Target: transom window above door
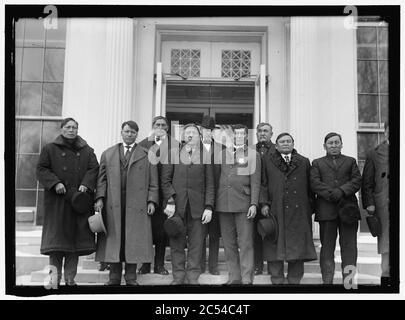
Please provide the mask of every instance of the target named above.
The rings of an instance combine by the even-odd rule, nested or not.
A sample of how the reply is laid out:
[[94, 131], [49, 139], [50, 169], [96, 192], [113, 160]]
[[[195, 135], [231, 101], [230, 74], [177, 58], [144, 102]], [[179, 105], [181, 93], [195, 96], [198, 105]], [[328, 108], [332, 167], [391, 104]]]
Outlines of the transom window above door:
[[259, 72], [261, 56], [260, 44], [255, 42], [237, 42], [181, 41], [162, 41], [161, 60], [164, 74], [177, 75], [185, 79], [198, 78], [215, 78], [238, 79], [258, 76]]
[[171, 49], [171, 73], [180, 75], [185, 78], [196, 77], [200, 77], [200, 70], [201, 50], [197, 49]]

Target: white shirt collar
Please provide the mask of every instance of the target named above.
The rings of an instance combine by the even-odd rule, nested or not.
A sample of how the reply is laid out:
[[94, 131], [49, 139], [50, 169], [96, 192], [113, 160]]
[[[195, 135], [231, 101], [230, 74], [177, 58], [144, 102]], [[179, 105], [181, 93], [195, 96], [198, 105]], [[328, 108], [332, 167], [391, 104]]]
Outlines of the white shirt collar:
[[282, 154], [282, 155], [284, 159], [285, 160], [288, 155], [290, 162], [291, 160], [291, 153], [287, 154]]
[[[131, 151], [135, 144], [135, 141], [134, 143], [129, 145], [130, 146], [129, 151]], [[124, 142], [123, 143], [123, 147], [125, 152], [127, 148], [126, 149], [127, 144]]]

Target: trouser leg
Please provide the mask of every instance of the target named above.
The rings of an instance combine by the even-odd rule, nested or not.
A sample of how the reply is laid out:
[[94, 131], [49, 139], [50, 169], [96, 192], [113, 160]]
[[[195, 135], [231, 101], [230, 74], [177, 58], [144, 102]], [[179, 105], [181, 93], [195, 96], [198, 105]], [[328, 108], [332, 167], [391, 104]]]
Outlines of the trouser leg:
[[254, 226], [253, 230], [254, 238], [254, 261], [255, 269], [257, 269], [261, 271], [263, 270], [263, 241], [261, 237], [257, 231], [257, 224], [259, 219], [259, 215], [258, 213], [254, 219]]
[[110, 265], [109, 278], [110, 282], [119, 284], [121, 283], [122, 271], [122, 263], [120, 262], [118, 263], [110, 263]]
[[214, 212], [213, 217], [207, 228], [209, 230], [208, 235], [209, 233], [209, 255], [208, 262], [209, 270], [212, 271], [216, 271], [218, 267], [219, 248], [220, 238], [220, 230], [218, 213]]
[[338, 226], [338, 219], [328, 221], [320, 221], [320, 238], [321, 242], [320, 259], [320, 266], [322, 275], [322, 279], [324, 284], [333, 284], [334, 273], [335, 269], [334, 254], [336, 243], [337, 234]]
[[290, 284], [300, 284], [304, 274], [304, 262], [301, 260], [295, 260], [297, 261], [292, 261], [288, 262], [288, 272], [287, 277], [289, 285]]
[[198, 284], [198, 279], [201, 273], [201, 261], [203, 246], [203, 242], [205, 239], [206, 225], [202, 225], [201, 219], [193, 219], [188, 209], [187, 216], [187, 264], [186, 271], [188, 282], [191, 284]]
[[185, 278], [185, 268], [186, 256], [185, 252], [186, 242], [186, 231], [184, 230], [182, 234], [175, 238], [171, 237], [169, 238], [170, 244], [170, 248], [172, 264], [172, 272], [174, 281], [181, 283], [183, 283]]
[[236, 225], [233, 213], [220, 213], [219, 217], [220, 219], [221, 234], [223, 241], [225, 253], [226, 261], [228, 269], [229, 275], [229, 282], [241, 282], [241, 273], [239, 256], [237, 240], [237, 236]]
[[267, 261], [268, 268], [270, 272], [270, 276], [272, 284], [283, 284], [284, 282], [284, 261]]
[[124, 277], [126, 282], [127, 281], [136, 280], [137, 276], [136, 275], [137, 264], [129, 263], [125, 263], [125, 272]]
[[79, 257], [77, 253], [74, 253], [66, 252], [64, 256], [65, 256], [64, 269], [64, 274], [65, 282], [73, 282], [76, 276]]
[[381, 256], [381, 271], [382, 269], [381, 277], [390, 277], [390, 267], [389, 256], [389, 252], [385, 253], [382, 253]]
[[[63, 252], [51, 252], [49, 256], [49, 262], [50, 266], [52, 266], [56, 268], [56, 275], [53, 275], [51, 276], [53, 280], [52, 283], [55, 283], [56, 280], [59, 286], [62, 275], [62, 271], [63, 257], [64, 256]], [[50, 272], [51, 274], [52, 272], [52, 268]], [[52, 277], [55, 276], [56, 278]]]
[[244, 213], [236, 213], [235, 218], [237, 230], [237, 238], [239, 249], [240, 264], [241, 268], [242, 284], [252, 284], [254, 275], [254, 264], [253, 241], [253, 219], [247, 219], [246, 214]]
[[341, 264], [343, 280], [344, 281], [346, 277], [355, 275], [357, 263], [357, 238], [358, 222], [348, 225], [341, 222], [339, 224], [339, 239], [341, 254], [342, 263]]

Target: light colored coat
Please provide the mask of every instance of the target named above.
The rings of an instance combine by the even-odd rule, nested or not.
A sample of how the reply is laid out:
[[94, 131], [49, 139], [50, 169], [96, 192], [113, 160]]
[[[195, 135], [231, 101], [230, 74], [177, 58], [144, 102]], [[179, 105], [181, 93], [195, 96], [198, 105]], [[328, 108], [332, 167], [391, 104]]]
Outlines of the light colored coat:
[[[148, 161], [148, 150], [138, 144], [132, 153], [127, 169], [125, 225], [125, 255], [127, 263], [136, 263], [151, 262], [153, 257], [153, 251], [151, 221], [151, 217], [147, 213], [147, 206], [148, 202], [158, 203], [159, 199], [158, 190], [158, 176], [157, 167]], [[107, 233], [107, 237], [102, 233], [98, 238], [96, 256], [96, 261], [112, 262], [120, 262], [121, 226], [121, 199], [120, 156], [119, 156], [121, 144], [117, 144], [107, 150], [102, 154], [100, 162], [100, 168], [97, 186], [96, 199], [101, 197], [104, 198], [104, 221], [106, 225]]]

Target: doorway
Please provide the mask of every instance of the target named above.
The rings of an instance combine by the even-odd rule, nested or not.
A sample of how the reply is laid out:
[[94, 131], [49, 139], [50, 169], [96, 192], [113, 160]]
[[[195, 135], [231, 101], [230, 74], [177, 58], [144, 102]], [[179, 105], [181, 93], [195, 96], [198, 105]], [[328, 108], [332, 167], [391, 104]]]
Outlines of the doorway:
[[[170, 123], [170, 128], [176, 129], [175, 137], [180, 134], [181, 127], [188, 123], [193, 123], [200, 124], [205, 115], [211, 116], [215, 119], [217, 126], [226, 128], [234, 124], [245, 124], [249, 129], [253, 128], [255, 93], [255, 88], [254, 83], [243, 83], [239, 84], [231, 83], [217, 83], [213, 82], [209, 83], [180, 83], [171, 84], [168, 82], [166, 88], [166, 116]], [[180, 129], [176, 131], [177, 125]]]

